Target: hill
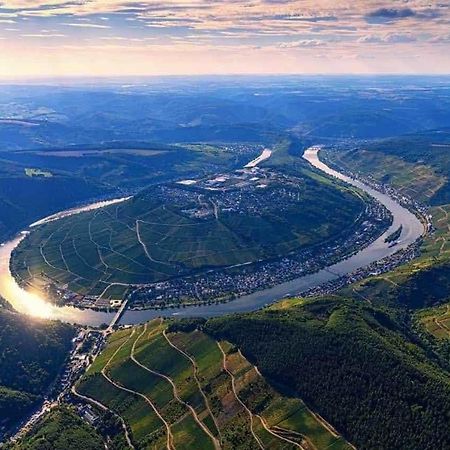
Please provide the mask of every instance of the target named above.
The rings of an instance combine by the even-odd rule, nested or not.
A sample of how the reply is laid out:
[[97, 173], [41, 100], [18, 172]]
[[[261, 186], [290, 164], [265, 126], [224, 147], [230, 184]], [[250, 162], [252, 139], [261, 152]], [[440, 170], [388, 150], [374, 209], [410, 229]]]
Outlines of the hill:
[[[20, 281], [48, 291], [60, 289], [88, 296], [99, 296], [105, 298], [124, 298], [129, 285], [139, 286], [171, 280], [180, 280], [170, 298], [188, 302], [200, 300], [201, 292], [183, 294], [183, 277], [203, 274], [211, 270], [227, 268], [236, 272], [238, 266], [244, 266], [250, 274], [265, 262], [287, 257], [307, 258], [307, 252], [321, 249], [325, 252], [338, 249], [343, 252], [351, 250], [363, 222], [373, 219], [369, 200], [352, 189], [304, 169], [296, 175], [270, 169], [250, 169], [217, 174], [213, 176], [150, 187], [126, 202], [86, 213], [76, 215], [45, 224], [33, 230], [14, 252], [12, 263], [13, 272]], [[365, 238], [369, 238], [383, 223], [376, 220]]]
[[115, 141], [92, 145], [77, 145], [8, 151], [4, 150], [0, 151], [0, 159], [2, 163], [0, 169], [0, 241], [27, 226], [35, 220], [90, 200], [114, 196], [121, 197], [129, 193], [133, 193], [146, 186], [182, 176], [192, 176], [201, 173], [213, 172], [224, 167], [230, 168], [249, 160], [258, 153], [259, 146], [248, 145], [243, 148], [231, 145], [227, 147], [220, 146], [192, 145], [188, 148], [177, 146], [128, 141]]
[[70, 348], [74, 332], [71, 326], [54, 322], [34, 320], [0, 308], [0, 436], [26, 414], [44, 396], [59, 372]]
[[110, 336], [107, 346], [97, 358], [76, 388], [79, 395], [85, 396], [83, 400], [93, 399], [118, 414], [127, 424], [131, 440], [136, 449], [162, 449], [167, 447], [190, 449], [239, 449], [262, 448], [280, 449], [303, 448], [312, 450], [330, 447], [349, 450], [350, 446], [308, 408], [300, 399], [284, 395], [269, 385], [256, 368], [231, 344], [222, 340], [216, 341], [197, 329], [203, 321], [174, 322], [157, 319], [143, 326], [121, 330]]
[[450, 129], [445, 128], [384, 139], [362, 144], [356, 148], [342, 149], [338, 152], [329, 152], [329, 156], [340, 166], [348, 168], [353, 171], [372, 177], [380, 182], [390, 184], [399, 190], [416, 199], [434, 206], [450, 203]]
[[103, 439], [99, 434], [84, 421], [80, 418], [76, 412], [67, 406], [59, 406], [43, 417], [36, 425], [33, 429], [17, 442], [13, 444], [7, 444], [4, 449], [9, 450], [77, 450], [81, 449], [86, 450], [98, 450], [104, 447]]
[[263, 376], [301, 398], [312, 408], [333, 424], [340, 432], [359, 448], [370, 449], [446, 449], [450, 444], [450, 435], [447, 427], [450, 415], [450, 376], [447, 369], [436, 364], [437, 359], [399, 317], [395, 311], [375, 308], [367, 304], [339, 297], [285, 301], [260, 312], [244, 315], [209, 320], [204, 330], [218, 339], [225, 339], [236, 345], [248, 360], [257, 365]]

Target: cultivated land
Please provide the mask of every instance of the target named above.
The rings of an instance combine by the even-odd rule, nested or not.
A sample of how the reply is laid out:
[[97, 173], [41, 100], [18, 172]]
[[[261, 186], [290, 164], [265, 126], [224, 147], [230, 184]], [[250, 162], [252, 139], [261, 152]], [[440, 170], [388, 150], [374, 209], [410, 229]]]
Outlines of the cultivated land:
[[[345, 295], [355, 295], [359, 299], [364, 298], [379, 304], [399, 305], [416, 311], [415, 318], [421, 329], [439, 339], [448, 339], [450, 335], [448, 313], [450, 294], [450, 192], [449, 186], [450, 172], [450, 133], [447, 128], [433, 131], [404, 136], [362, 145], [362, 149], [328, 151], [327, 156], [339, 165], [364, 176], [369, 176], [380, 182], [391, 184], [399, 191], [428, 205], [434, 229], [422, 242], [420, 256], [406, 265], [401, 266], [389, 273], [367, 279], [344, 290]], [[445, 344], [439, 344], [439, 350], [447, 355]]]
[[[310, 172], [300, 177], [273, 170], [255, 168], [194, 180], [190, 180], [151, 187], [126, 202], [44, 224], [33, 230], [14, 252], [12, 263], [13, 273], [21, 283], [46, 291], [59, 302], [70, 302], [79, 306], [110, 306], [109, 299], [122, 300], [131, 289], [171, 280], [181, 280], [188, 276], [203, 274], [212, 269], [232, 268], [235, 272], [238, 267], [299, 254], [319, 247], [327, 251], [341, 245], [341, 251], [352, 250], [355, 243], [345, 241], [352, 236], [356, 239], [360, 238], [360, 229], [364, 228], [366, 236], [376, 233], [383, 224], [383, 211], [373, 210], [368, 200], [355, 191]], [[209, 293], [211, 286], [200, 286], [194, 293], [181, 286], [155, 285], [155, 294], [149, 294], [157, 301], [158, 288], [175, 291], [164, 301], [199, 302], [215, 297]], [[224, 297], [250, 287], [237, 288], [236, 282], [215, 298]]]
[[340, 166], [373, 178], [378, 181], [389, 184], [408, 195], [422, 202], [437, 206], [450, 203], [450, 131], [447, 127], [436, 130], [397, 137], [368, 143], [356, 144], [355, 148], [329, 153], [330, 157]]
[[450, 414], [450, 374], [448, 364], [448, 351], [439, 353], [436, 345], [415, 331], [407, 317], [397, 308], [376, 307], [360, 299], [352, 300], [340, 295], [316, 298], [286, 300], [258, 312], [209, 320], [204, 327], [204, 331], [218, 339], [226, 339], [238, 347], [247, 358], [257, 365], [261, 373], [306, 401], [308, 405], [328, 420], [359, 449], [446, 449], [450, 444], [448, 425]]
[[298, 398], [284, 396], [272, 388], [253, 365], [233, 346], [225, 341], [217, 341], [191, 326], [182, 326], [158, 319], [139, 327], [124, 329], [111, 335], [105, 348], [76, 387], [78, 393], [99, 402], [119, 415], [127, 424], [132, 445], [137, 449], [228, 449], [243, 448], [292, 449], [296, 448], [311, 449], [347, 449], [351, 448], [325, 421], [317, 416]]
[[183, 176], [196, 176], [221, 170], [227, 170], [241, 166], [260, 153], [260, 146], [256, 144], [195, 144], [188, 147], [144, 142], [121, 142], [118, 141], [94, 145], [78, 145], [31, 149], [12, 151], [0, 149], [0, 241], [19, 231], [38, 219], [85, 202], [108, 197], [122, 197], [150, 185]]

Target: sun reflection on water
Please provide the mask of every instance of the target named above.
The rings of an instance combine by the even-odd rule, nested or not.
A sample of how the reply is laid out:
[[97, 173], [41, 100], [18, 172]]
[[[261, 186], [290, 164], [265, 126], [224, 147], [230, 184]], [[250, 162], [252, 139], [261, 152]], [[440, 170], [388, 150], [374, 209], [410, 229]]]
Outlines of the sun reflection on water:
[[5, 274], [1, 274], [0, 279], [3, 289], [3, 294], [6, 300], [10, 302], [17, 311], [34, 317], [43, 318], [52, 318], [54, 311], [53, 312], [54, 307], [48, 302], [37, 292], [28, 291], [21, 288], [15, 283], [11, 276]]

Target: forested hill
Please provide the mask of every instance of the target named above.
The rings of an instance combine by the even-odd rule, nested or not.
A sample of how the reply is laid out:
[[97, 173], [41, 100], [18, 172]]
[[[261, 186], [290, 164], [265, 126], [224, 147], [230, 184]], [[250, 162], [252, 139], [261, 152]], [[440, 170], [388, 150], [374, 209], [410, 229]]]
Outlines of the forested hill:
[[[17, 442], [8, 444], [7, 443], [6, 450], [98, 450], [105, 447], [101, 435], [78, 415], [72, 408], [65, 406], [59, 406], [41, 419], [33, 430]], [[115, 450], [119, 450], [119, 447], [114, 447]]]
[[49, 386], [55, 378], [67, 356], [75, 330], [71, 326], [55, 322], [36, 320], [0, 308], [0, 437], [7, 428], [23, 417], [26, 412], [44, 395]]
[[278, 385], [289, 386], [291, 393], [299, 396], [337, 428], [348, 439], [361, 449], [445, 449], [450, 447], [448, 428], [450, 417], [450, 374], [430, 360], [429, 355], [413, 340], [406, 327], [388, 312], [373, 308], [367, 305], [336, 297], [303, 301], [286, 301], [257, 313], [208, 320], [206, 331], [215, 337], [229, 340], [240, 348], [245, 356], [258, 366], [262, 373]]

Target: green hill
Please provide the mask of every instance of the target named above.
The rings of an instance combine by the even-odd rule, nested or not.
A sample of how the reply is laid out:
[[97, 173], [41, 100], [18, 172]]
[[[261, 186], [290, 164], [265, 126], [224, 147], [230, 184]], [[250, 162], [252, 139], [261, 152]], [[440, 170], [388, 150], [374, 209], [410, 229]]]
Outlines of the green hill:
[[227, 169], [241, 165], [258, 153], [259, 146], [246, 145], [248, 153], [237, 152], [223, 145], [191, 145], [186, 147], [144, 142], [113, 141], [95, 145], [78, 145], [10, 151], [0, 150], [0, 241], [6, 238], [37, 220], [51, 214], [74, 206], [92, 199], [113, 196], [120, 197], [127, 193], [141, 189], [149, 185], [182, 176], [189, 176], [216, 171], [223, 167]]
[[107, 346], [97, 358], [77, 387], [77, 392], [100, 403], [118, 414], [127, 424], [135, 449], [163, 449], [169, 447], [189, 450], [222, 448], [226, 450], [262, 448], [281, 449], [306, 448], [310, 450], [332, 448], [349, 450], [350, 446], [333, 429], [317, 416], [298, 398], [282, 394], [271, 386], [253, 365], [232, 345], [225, 341], [216, 341], [195, 328], [203, 321], [174, 322], [155, 320], [146, 325], [122, 330], [111, 335]]
[[31, 319], [0, 308], [0, 435], [21, 418], [45, 395], [46, 391], [54, 380], [67, 356], [74, 332], [71, 326], [53, 322]]
[[390, 138], [362, 144], [357, 148], [335, 152], [329, 152], [329, 156], [339, 165], [360, 173], [371, 176], [381, 182], [390, 184], [399, 190], [416, 199], [434, 206], [450, 203], [450, 128], [440, 129]]
[[282, 257], [290, 253], [346, 238], [365, 220], [365, 199], [352, 190], [304, 169], [296, 177], [272, 170], [252, 173], [233, 172], [186, 182], [190, 185], [171, 183], [150, 187], [124, 203], [69, 217], [37, 227], [20, 245], [13, 255], [12, 265], [15, 275], [24, 283], [40, 286], [50, 284], [67, 285], [71, 291], [88, 295], [124, 296], [128, 286], [162, 281], [177, 277], [183, 277], [213, 269]]
[[261, 312], [209, 320], [204, 330], [218, 339], [226, 339], [240, 348], [244, 356], [257, 366], [263, 375], [278, 385], [284, 386], [287, 391], [302, 397], [310, 407], [322, 415], [360, 449], [446, 449], [450, 444], [448, 425], [450, 418], [450, 374], [433, 361], [433, 354], [423, 346], [409, 329], [392, 311], [377, 309], [359, 301], [346, 300], [342, 296], [318, 299], [285, 301]]
[[104, 447], [103, 439], [100, 435], [78, 416], [77, 412], [66, 406], [59, 406], [41, 419], [33, 429], [17, 442], [13, 444], [6, 445], [6, 450], [98, 450]]

